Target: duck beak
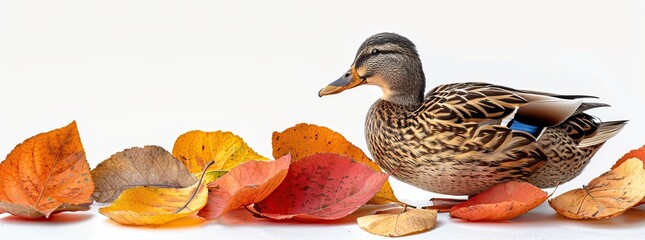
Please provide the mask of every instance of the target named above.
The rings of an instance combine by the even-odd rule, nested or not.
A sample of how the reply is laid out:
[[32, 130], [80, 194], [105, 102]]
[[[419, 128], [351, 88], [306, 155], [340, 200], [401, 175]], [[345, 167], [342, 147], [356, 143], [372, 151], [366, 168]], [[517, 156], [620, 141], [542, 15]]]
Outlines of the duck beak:
[[342, 91], [353, 88], [360, 85], [364, 84], [365, 82], [358, 74], [354, 65], [353, 67], [342, 76], [338, 79], [334, 81], [327, 86], [321, 89], [318, 94], [320, 98], [321, 97], [326, 95], [330, 95], [342, 92]]

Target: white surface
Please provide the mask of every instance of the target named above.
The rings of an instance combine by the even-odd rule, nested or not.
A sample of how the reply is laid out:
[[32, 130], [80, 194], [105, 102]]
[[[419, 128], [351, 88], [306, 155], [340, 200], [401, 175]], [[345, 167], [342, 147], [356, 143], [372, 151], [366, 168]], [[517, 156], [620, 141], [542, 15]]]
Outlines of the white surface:
[[[271, 155], [271, 133], [301, 122], [325, 125], [341, 133], [362, 149], [366, 149], [363, 134], [364, 114], [381, 92], [375, 87], [362, 87], [334, 96], [318, 98], [316, 92], [347, 70], [358, 46], [369, 35], [384, 31], [399, 32], [414, 41], [420, 51], [430, 86], [442, 83], [466, 81], [485, 81], [513, 87], [563, 93], [596, 95], [614, 107], [592, 111], [603, 120], [630, 119], [628, 126], [599, 152], [580, 177], [561, 186], [557, 193], [579, 187], [606, 170], [624, 153], [645, 143], [645, 118], [642, 113], [645, 54], [645, 4], [641, 1], [545, 1], [522, 3], [516, 1], [366, 2], [328, 1], [320, 3], [261, 1], [220, 4], [213, 1], [156, 1], [0, 1], [0, 156], [6, 156], [16, 144], [37, 133], [61, 127], [76, 119], [91, 166], [128, 147], [155, 144], [170, 150], [176, 137], [189, 130], [229, 130], [243, 137], [254, 149], [267, 156]], [[201, 222], [196, 217], [160, 229], [124, 227], [114, 224], [98, 213], [95, 206], [91, 212], [55, 216], [51, 221], [28, 221], [5, 215], [0, 216], [0, 229], [3, 239], [57, 239], [68, 236], [98, 239], [202, 239], [206, 238], [277, 239], [341, 239], [378, 238], [359, 229], [351, 218], [335, 223], [284, 223], [252, 219], [247, 213], [239, 212], [214, 222]], [[544, 203], [539, 209], [506, 223], [463, 223], [441, 215], [438, 226], [433, 231], [409, 237], [413, 239], [556, 239], [633, 239], [645, 232], [645, 209], [641, 207], [615, 219], [602, 221], [571, 221], [558, 216]], [[392, 180], [397, 195], [406, 202], [423, 206], [434, 194], [421, 191]]]

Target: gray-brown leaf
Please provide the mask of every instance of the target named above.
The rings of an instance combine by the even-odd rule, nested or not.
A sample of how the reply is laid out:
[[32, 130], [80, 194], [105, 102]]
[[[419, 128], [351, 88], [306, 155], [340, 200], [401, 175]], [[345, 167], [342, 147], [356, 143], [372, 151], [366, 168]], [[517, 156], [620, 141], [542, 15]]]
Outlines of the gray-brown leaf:
[[144, 148], [134, 147], [115, 154], [102, 162], [95, 168], [91, 172], [96, 187], [92, 197], [98, 202], [110, 202], [114, 200], [126, 189], [139, 186], [174, 187], [189, 187], [197, 181], [196, 177], [189, 172], [180, 161], [175, 158], [171, 153], [159, 146], [145, 146]]

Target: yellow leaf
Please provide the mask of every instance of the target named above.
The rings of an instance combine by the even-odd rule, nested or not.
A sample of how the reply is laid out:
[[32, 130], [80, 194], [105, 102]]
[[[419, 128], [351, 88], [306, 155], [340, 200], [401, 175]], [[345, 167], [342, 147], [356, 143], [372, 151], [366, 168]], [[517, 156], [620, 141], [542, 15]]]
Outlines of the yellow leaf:
[[575, 189], [567, 192], [549, 201], [550, 206], [563, 216], [574, 219], [602, 219], [611, 218], [619, 215], [628, 209], [636, 205], [645, 195], [645, 172], [642, 161], [636, 158], [631, 158], [612, 170], [605, 173], [594, 179], [581, 189]]
[[[110, 205], [99, 209], [100, 213], [121, 224], [128, 225], [158, 225], [191, 215], [195, 213], [205, 206], [207, 201], [208, 191], [206, 186], [198, 182], [191, 186], [184, 188], [162, 188], [145, 186], [127, 189]], [[198, 188], [197, 192], [191, 200], [196, 188]]]
[[[204, 173], [203, 172], [204, 177], [203, 180], [204, 184], [207, 184], [212, 182], [218, 179], [230, 171], [216, 170], [212, 170], [214, 171], [208, 171]], [[194, 176], [198, 177], [196, 178], [201, 178], [202, 174], [202, 172], [197, 172], [199, 173], [194, 173]]]
[[433, 228], [436, 223], [437, 215], [437, 211], [435, 210], [418, 209], [406, 208], [405, 210], [397, 209], [383, 213], [379, 213], [372, 215], [364, 216], [357, 219], [358, 225], [363, 229], [371, 233], [382, 236], [395, 237], [407, 235], [427, 231]]
[[215, 164], [209, 167], [208, 171], [217, 170], [229, 170], [241, 163], [252, 160], [269, 160], [255, 152], [239, 137], [229, 132], [215, 131], [217, 132], [207, 132], [196, 130], [185, 133], [178, 137], [173, 148], [172, 154], [184, 164], [191, 173], [201, 172], [204, 166], [212, 160], [215, 160]]
[[[348, 156], [354, 160], [365, 164], [377, 172], [382, 172], [381, 168], [374, 162], [366, 156], [362, 150], [346, 140], [344, 136], [328, 128], [310, 124], [300, 123], [281, 132], [274, 132], [272, 137], [273, 151], [273, 155], [276, 159], [282, 156], [290, 153], [292, 157], [292, 161], [296, 161], [309, 156], [319, 153], [335, 153]], [[376, 195], [367, 202], [370, 204], [384, 204], [392, 202], [400, 202], [395, 196], [388, 180], [386, 181]]]

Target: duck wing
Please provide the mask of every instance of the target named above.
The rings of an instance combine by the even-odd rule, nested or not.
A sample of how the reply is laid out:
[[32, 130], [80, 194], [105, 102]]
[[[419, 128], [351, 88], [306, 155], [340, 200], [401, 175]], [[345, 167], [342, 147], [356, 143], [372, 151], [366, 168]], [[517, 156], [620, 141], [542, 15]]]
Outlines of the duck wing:
[[526, 105], [529, 102], [514, 91], [496, 85], [485, 83], [454, 83], [437, 86], [426, 94], [424, 104], [415, 112], [426, 114], [434, 119], [449, 121], [457, 123], [468, 122], [478, 122], [491, 119], [501, 119], [513, 113], [518, 107]]
[[539, 127], [552, 127], [562, 124], [571, 117], [591, 108], [609, 106], [601, 103], [585, 103], [580, 98], [595, 98], [594, 96], [580, 95], [563, 95], [543, 92], [524, 90], [519, 90], [503, 86], [478, 82], [446, 84], [438, 86], [427, 93], [424, 104], [416, 111], [417, 114], [424, 113], [435, 119], [451, 121], [456, 123], [469, 122], [487, 122], [491, 121], [499, 125], [499, 120], [514, 115], [514, 119], [528, 125]]

